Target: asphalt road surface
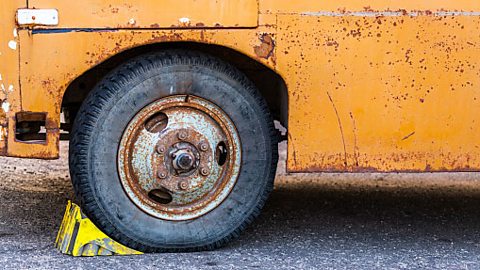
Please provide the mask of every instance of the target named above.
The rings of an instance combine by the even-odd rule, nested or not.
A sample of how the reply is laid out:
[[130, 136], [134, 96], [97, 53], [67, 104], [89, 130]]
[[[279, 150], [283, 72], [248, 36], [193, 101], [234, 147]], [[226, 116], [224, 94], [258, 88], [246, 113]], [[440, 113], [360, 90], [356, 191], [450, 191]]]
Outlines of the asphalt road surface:
[[223, 248], [212, 252], [169, 254], [154, 254], [124, 257], [73, 258], [60, 254], [53, 246], [56, 234], [63, 215], [66, 200], [73, 195], [66, 163], [66, 146], [62, 144], [63, 159], [55, 161], [43, 161], [0, 158], [0, 268], [9, 269], [203, 269], [408, 269], [416, 268], [480, 269], [480, 174], [470, 173], [446, 174], [344, 174], [286, 175], [281, 161], [275, 189], [260, 218], [238, 240]]

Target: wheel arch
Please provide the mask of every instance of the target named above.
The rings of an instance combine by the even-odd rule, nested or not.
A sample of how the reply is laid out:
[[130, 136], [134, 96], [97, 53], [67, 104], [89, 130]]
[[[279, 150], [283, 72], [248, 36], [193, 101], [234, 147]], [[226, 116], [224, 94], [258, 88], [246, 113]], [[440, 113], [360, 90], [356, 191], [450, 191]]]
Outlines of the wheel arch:
[[66, 89], [62, 99], [62, 110], [65, 114], [65, 129], [69, 130], [77, 111], [89, 93], [100, 80], [112, 70], [123, 63], [132, 58], [146, 53], [171, 49], [179, 49], [194, 50], [209, 54], [219, 58], [233, 65], [242, 72], [254, 83], [268, 103], [269, 108], [275, 120], [278, 120], [284, 127], [288, 127], [288, 95], [286, 82], [280, 75], [270, 68], [250, 57], [234, 49], [219, 45], [209, 44], [194, 42], [166, 42], [140, 46], [124, 51], [113, 56], [85, 72], [70, 83]]

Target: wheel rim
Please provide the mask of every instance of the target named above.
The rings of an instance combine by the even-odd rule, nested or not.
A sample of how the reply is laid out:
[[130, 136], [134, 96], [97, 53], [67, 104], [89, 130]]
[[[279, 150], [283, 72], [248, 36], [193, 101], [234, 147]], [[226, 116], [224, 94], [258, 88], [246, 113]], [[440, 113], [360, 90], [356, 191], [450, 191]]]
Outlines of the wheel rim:
[[223, 111], [211, 102], [195, 96], [180, 95], [163, 98], [152, 103], [137, 113], [126, 128], [119, 146], [118, 165], [120, 180], [125, 191], [134, 204], [146, 213], [161, 219], [177, 221], [193, 219], [205, 214], [219, 206], [230, 193], [238, 178], [241, 161], [241, 148], [239, 136], [233, 123]]

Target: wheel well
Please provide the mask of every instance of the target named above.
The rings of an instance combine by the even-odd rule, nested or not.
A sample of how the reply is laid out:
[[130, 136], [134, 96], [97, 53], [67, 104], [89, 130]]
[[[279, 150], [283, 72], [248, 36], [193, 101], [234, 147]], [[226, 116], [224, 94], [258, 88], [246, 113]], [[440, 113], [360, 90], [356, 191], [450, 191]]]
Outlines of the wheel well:
[[288, 97], [286, 84], [282, 77], [268, 67], [245, 55], [239, 52], [229, 48], [217, 45], [206, 44], [190, 42], [170, 42], [143, 46], [134, 48], [118, 54], [89, 70], [73, 81], [68, 87], [64, 95], [62, 103], [62, 109], [65, 119], [64, 129], [69, 130], [79, 108], [84, 100], [97, 83], [113, 69], [133, 57], [150, 52], [155, 51], [169, 49], [183, 49], [200, 51], [217, 57], [233, 65], [241, 71], [254, 83], [266, 100], [274, 119], [278, 121], [285, 127], [287, 127], [288, 103]]

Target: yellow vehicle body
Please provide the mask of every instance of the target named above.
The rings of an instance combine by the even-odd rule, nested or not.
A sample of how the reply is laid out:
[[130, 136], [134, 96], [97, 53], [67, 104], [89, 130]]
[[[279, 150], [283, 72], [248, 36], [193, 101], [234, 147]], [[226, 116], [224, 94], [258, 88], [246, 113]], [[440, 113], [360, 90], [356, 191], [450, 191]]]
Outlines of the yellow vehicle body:
[[[66, 1], [62, 0], [11, 0], [2, 2], [0, 11], [0, 155], [31, 158], [58, 158], [62, 105], [65, 93], [77, 79], [119, 55], [127, 56], [133, 50], [164, 44], [173, 47], [188, 43], [190, 47], [209, 45], [225, 48], [254, 61], [277, 74], [285, 83], [288, 99], [282, 103], [283, 125], [288, 127], [288, 151], [287, 168], [289, 172], [438, 171], [480, 171], [480, 2], [468, 0], [374, 0], [368, 1], [346, 0], [333, 1], [243, 0], [175, 0], [109, 0]], [[46, 139], [38, 141], [21, 141], [16, 136], [19, 117], [27, 117], [28, 113], [44, 115]], [[56, 26], [19, 25], [15, 15], [18, 9], [54, 9], [58, 10], [59, 22]], [[280, 97], [281, 93], [270, 93], [269, 99]]]

